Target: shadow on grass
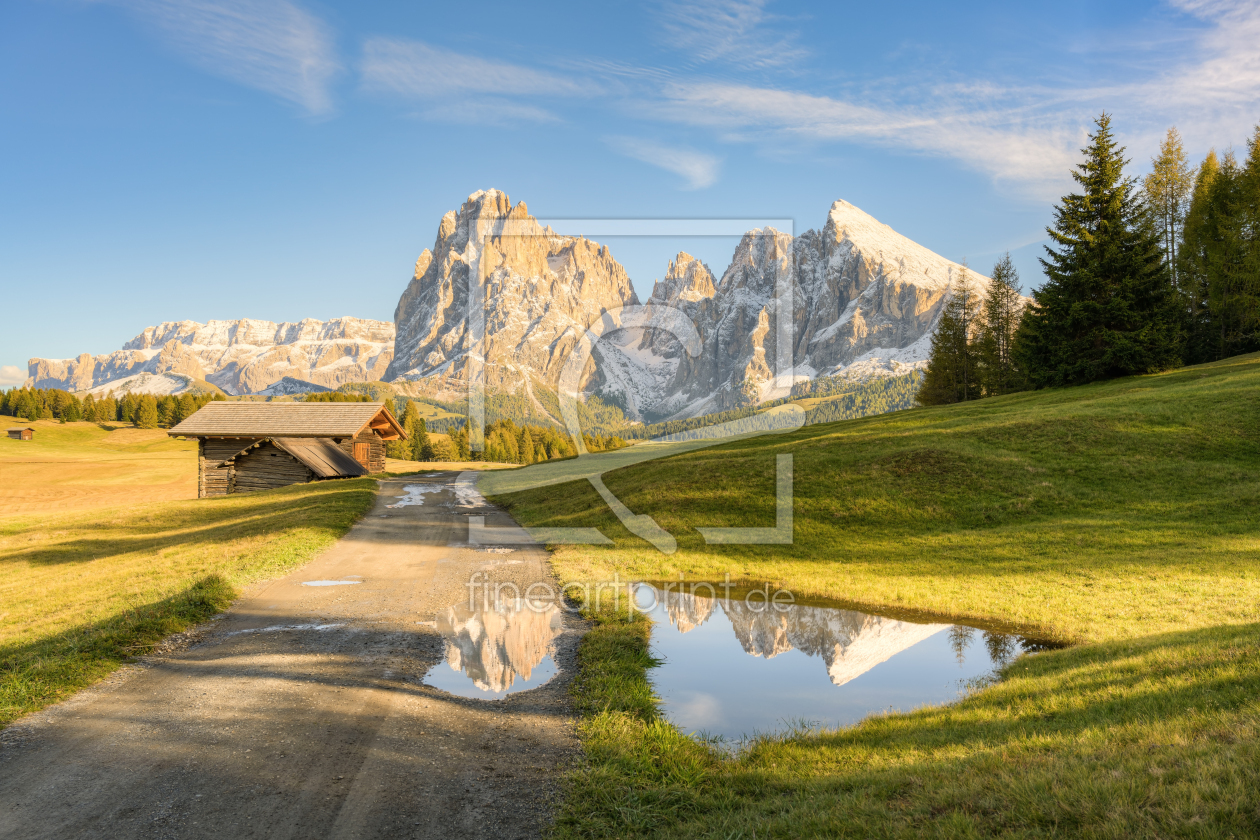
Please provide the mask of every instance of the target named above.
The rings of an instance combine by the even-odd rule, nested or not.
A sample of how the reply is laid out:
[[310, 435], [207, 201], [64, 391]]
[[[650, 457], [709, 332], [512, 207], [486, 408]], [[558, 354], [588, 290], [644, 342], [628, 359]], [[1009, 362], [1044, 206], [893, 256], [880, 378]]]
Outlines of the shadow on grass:
[[156, 552], [173, 546], [190, 547], [216, 545], [244, 537], [263, 538], [299, 527], [320, 526], [339, 533], [368, 506], [375, 497], [375, 482], [369, 479], [350, 482], [329, 482], [240, 495], [191, 501], [155, 503], [101, 517], [99, 513], [46, 523], [40, 520], [15, 523], [5, 531], [6, 536], [46, 528], [58, 535], [64, 533], [66, 539], [0, 553], [0, 565], [17, 562], [40, 566], [92, 561], [142, 551]]
[[129, 609], [107, 620], [76, 628], [26, 644], [0, 648], [0, 727], [6, 726], [18, 717], [51, 704], [103, 678], [131, 658], [148, 652], [166, 636], [184, 631], [226, 609], [237, 593], [220, 575], [209, 575], [181, 592], [157, 602]]

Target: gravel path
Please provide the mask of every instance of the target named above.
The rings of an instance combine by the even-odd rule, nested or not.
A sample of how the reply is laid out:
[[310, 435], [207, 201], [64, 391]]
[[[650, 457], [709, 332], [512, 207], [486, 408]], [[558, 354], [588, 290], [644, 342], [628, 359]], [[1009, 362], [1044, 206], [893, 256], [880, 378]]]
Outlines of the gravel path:
[[[469, 578], [524, 587], [536, 581], [551, 582], [544, 549], [535, 545], [469, 546], [469, 515], [481, 516], [494, 529], [516, 528], [509, 516], [471, 495], [455, 473], [385, 480], [374, 510], [332, 548], [297, 572], [248, 592], [226, 615], [70, 700], [18, 722], [0, 734], [0, 838], [474, 838], [525, 838], [541, 836], [562, 770], [578, 756], [567, 692], [582, 622], [566, 611], [485, 611], [480, 588], [470, 605]], [[544, 685], [495, 700], [465, 699], [423, 684], [427, 671], [474, 687], [467, 671], [487, 689], [519, 688], [525, 672], [546, 673], [548, 651], [560, 673]]]

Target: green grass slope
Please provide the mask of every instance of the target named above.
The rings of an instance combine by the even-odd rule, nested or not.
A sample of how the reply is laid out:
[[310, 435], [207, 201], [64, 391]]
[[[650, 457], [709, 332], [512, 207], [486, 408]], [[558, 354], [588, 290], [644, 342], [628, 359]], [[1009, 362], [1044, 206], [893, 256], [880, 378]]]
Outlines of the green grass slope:
[[376, 482], [370, 478], [297, 485], [276, 490], [206, 499], [135, 504], [76, 512], [61, 510], [0, 520], [0, 722], [1, 727], [103, 678], [133, 655], [144, 653], [165, 636], [182, 630], [226, 608], [241, 585], [282, 574], [310, 560], [342, 536], [375, 502]]
[[[799, 593], [1017, 626], [1077, 643], [1074, 647], [1016, 659], [997, 682], [952, 705], [872, 718], [853, 728], [761, 738], [735, 757], [723, 755], [668, 726], [651, 698], [647, 623], [603, 613], [580, 649], [576, 692], [587, 763], [571, 775], [555, 831], [557, 837], [787, 838], [1050, 837], [1134, 838], [1260, 836], [1260, 520], [1260, 355], [1158, 375], [804, 428], [791, 435], [739, 442], [611, 472], [604, 482], [636, 514], [649, 514], [679, 539], [676, 554], [662, 555], [624, 531], [588, 484], [557, 485], [500, 497], [526, 525], [598, 526], [617, 544], [557, 548], [552, 563], [566, 580], [735, 577], [774, 581]], [[768, 526], [774, 524], [774, 455], [794, 454], [795, 542], [788, 546], [705, 546], [696, 526]]]
[[[1260, 354], [1170, 373], [807, 427], [794, 433], [742, 441], [608, 473], [604, 482], [635, 514], [648, 514], [678, 539], [679, 551], [667, 556], [628, 534], [586, 482], [547, 487], [499, 498], [529, 526], [598, 526], [617, 543], [614, 547], [558, 547], [552, 559], [562, 578], [595, 580], [609, 577], [719, 579], [723, 576], [774, 581], [799, 593], [1010, 624], [1068, 641], [1097, 640], [1260, 620]], [[774, 525], [774, 463], [777, 453], [793, 454], [795, 541], [788, 546], [707, 546], [695, 527]]]

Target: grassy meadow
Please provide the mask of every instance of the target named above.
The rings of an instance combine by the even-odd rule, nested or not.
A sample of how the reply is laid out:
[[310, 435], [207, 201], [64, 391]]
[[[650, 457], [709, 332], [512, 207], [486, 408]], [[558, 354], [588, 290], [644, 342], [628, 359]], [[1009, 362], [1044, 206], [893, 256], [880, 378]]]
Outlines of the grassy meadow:
[[196, 443], [169, 438], [164, 430], [134, 428], [129, 424], [76, 422], [63, 424], [55, 420], [28, 421], [4, 417], [6, 427], [29, 426], [35, 429], [33, 441], [19, 441], [0, 436], [0, 518], [60, 511], [89, 509], [112, 505], [195, 498], [197, 492]]
[[[757, 741], [730, 758], [666, 724], [651, 699], [647, 625], [607, 614], [583, 644], [577, 691], [588, 764], [573, 776], [556, 831], [560, 837], [1052, 837], [1260, 837], [1260, 424], [1260, 354], [1168, 373], [802, 428], [791, 434], [737, 442], [607, 473], [603, 481], [635, 514], [648, 514], [679, 540], [676, 554], [662, 555], [624, 530], [587, 484], [557, 485], [499, 497], [526, 526], [599, 526], [616, 545], [558, 547], [552, 563], [565, 580], [688, 578], [769, 581], [807, 595], [994, 623], [1074, 643], [1073, 647], [1016, 660], [996, 683], [951, 706], [880, 716], [835, 732], [795, 731]], [[705, 546], [696, 526], [766, 526], [774, 524], [774, 455], [794, 456], [795, 540], [790, 546]]]
[[0, 727], [100, 679], [134, 655], [145, 652], [166, 635], [180, 631], [225, 609], [242, 585], [279, 575], [306, 562], [341, 536], [374, 503], [376, 482], [371, 479], [317, 483], [252, 494], [196, 500], [196, 443], [170, 440], [163, 431], [103, 427], [88, 423], [58, 423], [37, 422], [34, 442], [0, 439], [0, 617]]

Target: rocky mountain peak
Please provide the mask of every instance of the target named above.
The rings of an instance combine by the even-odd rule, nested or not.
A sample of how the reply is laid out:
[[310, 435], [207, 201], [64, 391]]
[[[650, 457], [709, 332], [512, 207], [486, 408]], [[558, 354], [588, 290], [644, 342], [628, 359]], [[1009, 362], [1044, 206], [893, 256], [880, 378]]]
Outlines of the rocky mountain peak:
[[714, 276], [708, 266], [698, 259], [685, 252], [679, 252], [674, 260], [670, 261], [664, 279], [656, 281], [648, 303], [660, 303], [674, 305], [681, 301], [693, 303], [712, 297], [716, 292]]
[[637, 302], [629, 277], [607, 247], [581, 237], [560, 236], [538, 224], [523, 201], [513, 206], [507, 193], [492, 189], [472, 193], [459, 209], [443, 216], [428, 263], [423, 256], [394, 313], [397, 332], [395, 357], [387, 375], [392, 380], [425, 382], [427, 390], [455, 390], [468, 387], [458, 379], [465, 367], [472, 342], [467, 322], [470, 283], [480, 291], [485, 307], [485, 365], [487, 386], [530, 390], [532, 378], [554, 385], [577, 339], [604, 311]]

